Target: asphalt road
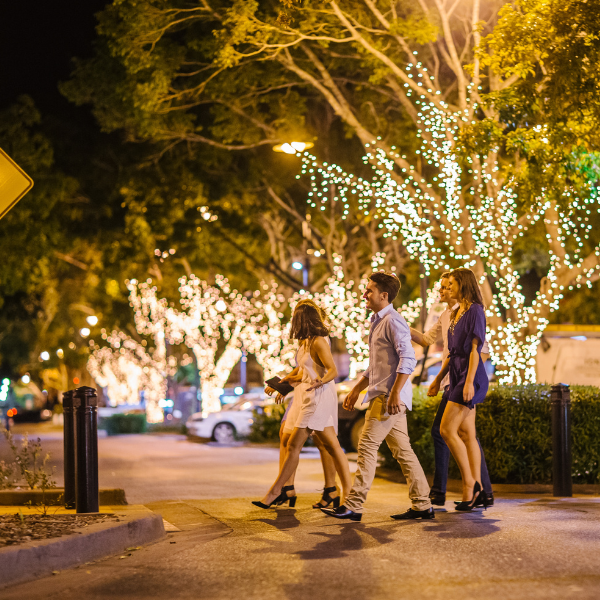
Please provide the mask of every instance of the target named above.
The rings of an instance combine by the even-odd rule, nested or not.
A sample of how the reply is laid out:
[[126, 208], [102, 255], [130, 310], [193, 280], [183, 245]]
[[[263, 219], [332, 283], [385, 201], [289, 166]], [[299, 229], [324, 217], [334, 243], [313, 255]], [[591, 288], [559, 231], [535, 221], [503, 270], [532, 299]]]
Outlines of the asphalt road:
[[[297, 490], [301, 493], [296, 508], [263, 511], [252, 506], [249, 500], [259, 498], [276, 473], [276, 449], [242, 446], [229, 448], [192, 444], [177, 436], [130, 436], [101, 440], [102, 485], [124, 486], [130, 502], [143, 503], [182, 530], [156, 544], [41, 580], [1, 591], [2, 600], [58, 598], [96, 600], [111, 598], [144, 599], [332, 599], [504, 600], [573, 598], [594, 599], [600, 598], [600, 499], [591, 497], [558, 500], [545, 496], [497, 499], [494, 508], [469, 514], [454, 513], [450, 496], [445, 511], [437, 511], [435, 522], [394, 522], [388, 516], [408, 506], [407, 487], [376, 479], [361, 523], [346, 523], [333, 520], [310, 508], [320, 484], [319, 460], [309, 454], [301, 461]], [[60, 440], [43, 440], [49, 448]]]

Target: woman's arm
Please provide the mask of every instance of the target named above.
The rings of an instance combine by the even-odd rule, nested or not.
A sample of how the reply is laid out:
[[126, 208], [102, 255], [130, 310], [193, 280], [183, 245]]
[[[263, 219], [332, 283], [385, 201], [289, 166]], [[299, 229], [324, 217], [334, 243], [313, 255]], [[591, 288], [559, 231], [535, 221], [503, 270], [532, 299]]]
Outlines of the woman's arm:
[[442, 334], [442, 326], [441, 319], [440, 319], [426, 332], [422, 333], [410, 327], [411, 340], [415, 343], [423, 347], [427, 347], [442, 339], [441, 332]]
[[432, 397], [436, 396], [439, 392], [440, 387], [441, 383], [448, 372], [450, 359], [451, 358], [447, 357], [444, 362], [439, 372], [430, 385], [428, 389], [427, 395]]
[[427, 347], [429, 344], [426, 343], [424, 337], [423, 333], [420, 332], [413, 328], [410, 328], [411, 340], [415, 343], [423, 347]]
[[470, 402], [474, 396], [475, 391], [474, 388], [474, 380], [477, 368], [480, 360], [478, 348], [480, 341], [477, 337], [474, 337], [472, 341], [472, 347], [469, 359], [469, 365], [465, 383], [463, 390], [463, 398], [465, 402]]
[[301, 375], [299, 373], [300, 370], [298, 366], [297, 366], [287, 375], [281, 379], [282, 383], [284, 381], [289, 383], [302, 380], [301, 379]]
[[329, 344], [324, 337], [316, 337], [312, 345], [312, 351], [314, 351], [318, 361], [327, 370], [323, 377], [316, 380], [306, 391], [311, 391], [335, 379], [338, 373], [333, 358]]
[[[299, 372], [299, 367], [295, 367], [287, 376], [283, 377], [280, 381], [282, 382], [293, 383], [301, 381], [301, 376]], [[267, 384], [265, 388], [265, 393], [271, 397], [273, 393], [277, 392], [276, 400], [277, 404], [282, 403], [285, 397]]]

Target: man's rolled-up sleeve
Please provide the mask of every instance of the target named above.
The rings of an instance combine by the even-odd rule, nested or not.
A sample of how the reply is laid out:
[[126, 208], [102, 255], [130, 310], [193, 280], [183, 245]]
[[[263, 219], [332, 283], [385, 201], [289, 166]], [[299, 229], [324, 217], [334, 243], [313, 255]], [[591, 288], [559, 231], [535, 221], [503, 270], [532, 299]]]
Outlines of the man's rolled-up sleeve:
[[399, 359], [398, 366], [396, 370], [397, 373], [406, 374], [410, 375], [416, 367], [417, 363], [411, 341], [410, 330], [408, 326], [405, 322], [394, 319], [390, 324], [390, 330], [396, 352]]

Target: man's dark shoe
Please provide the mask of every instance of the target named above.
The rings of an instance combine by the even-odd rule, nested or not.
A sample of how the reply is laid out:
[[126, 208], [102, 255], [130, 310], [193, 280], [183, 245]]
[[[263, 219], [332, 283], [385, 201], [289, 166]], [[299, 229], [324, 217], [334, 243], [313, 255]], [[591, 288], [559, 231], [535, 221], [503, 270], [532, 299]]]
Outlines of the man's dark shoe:
[[410, 508], [406, 512], [391, 516], [392, 519], [399, 520], [406, 520], [429, 519], [435, 519], [435, 514], [433, 508], [428, 509], [420, 511]]
[[432, 491], [429, 495], [431, 502], [434, 506], [444, 506], [445, 504], [446, 499], [446, 495], [441, 493], [433, 492]]
[[342, 519], [351, 520], [356, 522], [360, 522], [362, 518], [362, 513], [357, 513], [349, 509], [348, 509], [343, 505], [337, 508], [333, 509], [320, 508], [322, 512], [327, 515], [338, 519]]

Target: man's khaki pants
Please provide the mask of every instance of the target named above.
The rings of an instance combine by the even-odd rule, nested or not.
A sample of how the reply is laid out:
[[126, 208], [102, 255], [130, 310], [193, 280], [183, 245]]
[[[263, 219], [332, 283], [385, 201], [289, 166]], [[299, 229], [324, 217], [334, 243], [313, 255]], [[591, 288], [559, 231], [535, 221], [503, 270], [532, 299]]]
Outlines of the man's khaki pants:
[[423, 470], [411, 446], [407, 430], [406, 407], [403, 403], [400, 414], [385, 416], [387, 397], [379, 396], [372, 400], [367, 411], [365, 424], [359, 441], [357, 467], [352, 489], [344, 504], [349, 509], [358, 513], [362, 513], [364, 504], [375, 476], [378, 450], [384, 438], [394, 457], [398, 462], [409, 486], [409, 496], [414, 510], [426, 510], [432, 506], [428, 495], [430, 489]]

